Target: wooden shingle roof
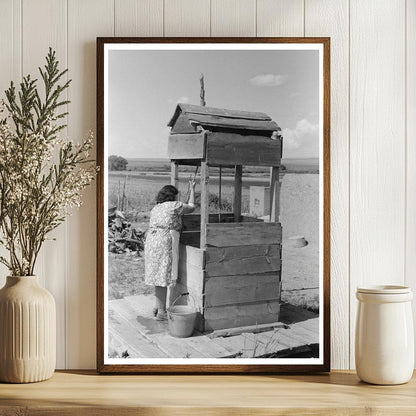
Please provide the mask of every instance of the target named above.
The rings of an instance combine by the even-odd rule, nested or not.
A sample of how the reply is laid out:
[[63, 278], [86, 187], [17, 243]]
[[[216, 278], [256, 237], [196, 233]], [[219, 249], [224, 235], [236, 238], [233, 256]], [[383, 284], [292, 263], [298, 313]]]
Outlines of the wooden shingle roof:
[[209, 107], [179, 103], [176, 108], [172, 118], [167, 125], [172, 128], [172, 132], [183, 133], [190, 133], [196, 131], [198, 125], [208, 130], [225, 129], [259, 131], [278, 131], [282, 129], [265, 113], [243, 111]]

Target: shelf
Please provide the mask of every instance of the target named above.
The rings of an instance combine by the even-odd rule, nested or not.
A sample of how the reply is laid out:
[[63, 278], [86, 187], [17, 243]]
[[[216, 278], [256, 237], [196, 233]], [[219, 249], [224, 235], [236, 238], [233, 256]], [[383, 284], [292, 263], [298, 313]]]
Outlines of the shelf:
[[0, 384], [0, 415], [96, 415], [167, 415], [171, 416], [202, 415], [260, 415], [264, 416], [281, 415], [360, 415], [365, 414], [390, 415], [416, 415], [416, 377], [414, 376], [410, 383], [399, 386], [375, 386], [361, 383], [353, 372], [333, 372], [329, 374], [314, 375], [236, 376], [211, 376], [113, 375], [109, 376], [99, 375], [92, 371], [67, 371], [55, 373], [52, 379], [39, 383], [20, 385]]

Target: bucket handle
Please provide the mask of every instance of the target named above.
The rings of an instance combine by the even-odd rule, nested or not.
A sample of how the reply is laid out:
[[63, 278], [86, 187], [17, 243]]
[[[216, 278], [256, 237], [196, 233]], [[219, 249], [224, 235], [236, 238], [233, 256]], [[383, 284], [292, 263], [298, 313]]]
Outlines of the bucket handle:
[[187, 296], [191, 298], [194, 305], [194, 309], [196, 310], [196, 303], [194, 298], [189, 292], [185, 292], [176, 297], [176, 298], [170, 306], [170, 308], [174, 306], [179, 299], [184, 296]]

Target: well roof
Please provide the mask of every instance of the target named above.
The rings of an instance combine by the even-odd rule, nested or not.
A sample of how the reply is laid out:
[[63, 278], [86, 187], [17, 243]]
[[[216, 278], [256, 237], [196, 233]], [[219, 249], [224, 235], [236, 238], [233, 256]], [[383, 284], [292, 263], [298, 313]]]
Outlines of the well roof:
[[179, 131], [188, 131], [198, 125], [208, 129], [223, 128], [227, 128], [237, 130], [245, 130], [276, 131], [281, 130], [279, 126], [265, 113], [234, 110], [179, 103], [176, 108], [173, 116], [167, 125], [174, 128]]

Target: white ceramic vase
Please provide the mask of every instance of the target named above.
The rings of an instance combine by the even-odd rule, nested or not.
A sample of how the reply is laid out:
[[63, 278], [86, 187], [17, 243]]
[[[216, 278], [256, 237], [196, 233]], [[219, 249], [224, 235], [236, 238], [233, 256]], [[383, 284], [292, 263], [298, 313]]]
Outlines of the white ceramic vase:
[[56, 314], [54, 297], [45, 289], [40, 287], [36, 276], [13, 277], [9, 276], [4, 287], [0, 291], [0, 381], [12, 383], [25, 383], [36, 382], [48, 379], [53, 375], [56, 363]]
[[410, 288], [401, 286], [376, 286], [367, 288], [358, 288], [356, 295], [359, 302], [356, 328], [355, 351], [355, 361], [357, 373], [361, 380], [368, 383], [386, 385], [400, 384], [408, 382], [412, 376], [414, 365], [414, 336], [411, 303], [413, 295]]

